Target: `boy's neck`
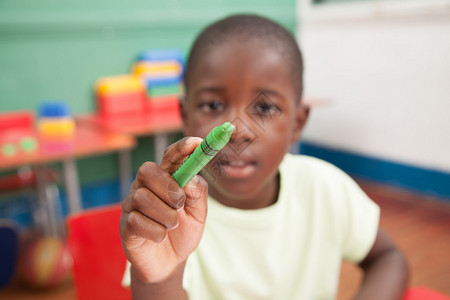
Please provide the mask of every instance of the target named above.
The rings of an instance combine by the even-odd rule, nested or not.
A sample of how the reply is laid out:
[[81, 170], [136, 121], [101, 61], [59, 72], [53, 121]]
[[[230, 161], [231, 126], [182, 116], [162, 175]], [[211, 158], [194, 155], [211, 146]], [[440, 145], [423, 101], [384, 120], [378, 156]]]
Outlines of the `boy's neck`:
[[272, 181], [256, 193], [255, 194], [245, 198], [228, 196], [224, 195], [216, 190], [211, 184], [209, 187], [209, 194], [217, 201], [223, 205], [230, 207], [247, 210], [254, 209], [258, 209], [270, 206], [277, 202], [279, 193], [280, 185], [280, 177], [279, 172]]

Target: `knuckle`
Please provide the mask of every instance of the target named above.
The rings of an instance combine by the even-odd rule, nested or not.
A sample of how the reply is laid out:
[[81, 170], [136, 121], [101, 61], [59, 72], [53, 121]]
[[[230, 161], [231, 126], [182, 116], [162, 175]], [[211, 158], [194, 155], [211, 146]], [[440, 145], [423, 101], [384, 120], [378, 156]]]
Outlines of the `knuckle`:
[[173, 151], [177, 151], [175, 150], [179, 149], [181, 143], [179, 143], [185, 139], [186, 138], [184, 138], [180, 140], [175, 142], [167, 147], [164, 151], [164, 155], [171, 153]]
[[139, 217], [136, 212], [130, 212], [128, 215], [128, 216], [125, 223], [128, 230], [131, 234], [137, 235], [138, 230], [139, 232], [140, 224]]
[[168, 147], [164, 149], [163, 156], [166, 156], [169, 152], [170, 154], [170, 152], [173, 147], [173, 145], [169, 145]]
[[181, 151], [186, 145], [187, 144], [187, 140], [191, 137], [185, 137], [183, 138], [178, 141], [173, 145], [177, 152]]
[[153, 241], [157, 243], [164, 241], [167, 235], [167, 231], [165, 227], [159, 224], [155, 223], [149, 226], [144, 224], [147, 223], [143, 221], [137, 212], [133, 212], [129, 214], [129, 215], [126, 221], [127, 230], [130, 234], [148, 239]]
[[139, 168], [137, 172], [137, 177], [142, 178], [140, 177], [147, 176], [150, 174], [151, 174], [151, 170], [154, 170], [157, 165], [153, 162], [147, 161], [148, 162], [144, 162]]
[[131, 196], [131, 200], [135, 203], [137, 204], [140, 203], [141, 199], [144, 199], [145, 197], [145, 189], [143, 188], [139, 188], [135, 190], [135, 191]]
[[138, 211], [140, 211], [146, 207], [146, 203], [149, 198], [148, 195], [148, 191], [146, 188], [142, 187], [137, 189], [129, 196], [129, 207]]

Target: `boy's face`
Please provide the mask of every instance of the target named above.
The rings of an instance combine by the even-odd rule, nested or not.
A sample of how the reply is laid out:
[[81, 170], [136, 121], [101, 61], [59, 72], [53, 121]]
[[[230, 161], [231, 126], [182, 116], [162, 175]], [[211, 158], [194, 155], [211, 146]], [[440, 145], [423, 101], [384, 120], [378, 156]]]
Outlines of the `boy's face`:
[[202, 173], [208, 182], [211, 195], [220, 201], [232, 206], [244, 208], [254, 208], [258, 206], [255, 199], [266, 190], [278, 189], [278, 167], [291, 144], [297, 141], [307, 117], [307, 110], [300, 107], [293, 81], [289, 64], [279, 53], [257, 41], [249, 41], [243, 42], [229, 41], [221, 44], [198, 60], [189, 80], [187, 99], [183, 106], [183, 114], [185, 122], [185, 135], [205, 137], [211, 129], [227, 121], [233, 123], [236, 127], [229, 144], [208, 164]]

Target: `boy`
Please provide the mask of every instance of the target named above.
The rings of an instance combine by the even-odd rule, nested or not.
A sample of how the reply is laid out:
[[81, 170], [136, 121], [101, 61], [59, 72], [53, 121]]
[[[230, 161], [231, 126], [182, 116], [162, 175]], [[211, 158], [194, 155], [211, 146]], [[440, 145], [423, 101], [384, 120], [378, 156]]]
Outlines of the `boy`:
[[[354, 299], [401, 299], [408, 277], [407, 265], [401, 253], [378, 227], [379, 209], [350, 178], [329, 164], [313, 158], [287, 154], [290, 146], [298, 141], [310, 111], [301, 104], [303, 67], [300, 51], [293, 37], [278, 24], [258, 16], [240, 15], [227, 18], [209, 26], [200, 34], [191, 50], [185, 78], [186, 98], [181, 104], [187, 137], [168, 147], [160, 166], [149, 162], [142, 165], [123, 205], [120, 229], [123, 247], [130, 264], [132, 296], [137, 299], [187, 299], [202, 300], [225, 299], [335, 299], [341, 260], [346, 259], [359, 264], [365, 273], [363, 283]], [[201, 141], [211, 129], [229, 120], [237, 126], [230, 142], [202, 172], [203, 177], [197, 176], [182, 190], [170, 176]]]

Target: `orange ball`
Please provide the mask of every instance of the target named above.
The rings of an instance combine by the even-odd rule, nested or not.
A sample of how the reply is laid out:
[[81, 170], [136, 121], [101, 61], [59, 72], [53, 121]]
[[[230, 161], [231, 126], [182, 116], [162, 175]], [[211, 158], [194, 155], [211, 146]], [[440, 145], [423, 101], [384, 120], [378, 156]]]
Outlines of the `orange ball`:
[[28, 285], [39, 288], [45, 288], [55, 286], [68, 279], [72, 265], [72, 258], [66, 245], [61, 239], [50, 237], [44, 237], [33, 241], [26, 247], [21, 264], [21, 276]]

